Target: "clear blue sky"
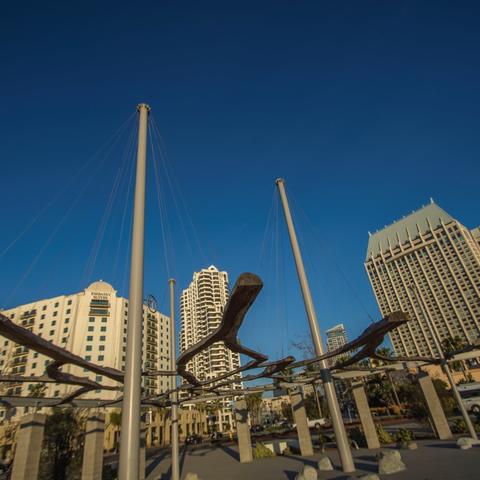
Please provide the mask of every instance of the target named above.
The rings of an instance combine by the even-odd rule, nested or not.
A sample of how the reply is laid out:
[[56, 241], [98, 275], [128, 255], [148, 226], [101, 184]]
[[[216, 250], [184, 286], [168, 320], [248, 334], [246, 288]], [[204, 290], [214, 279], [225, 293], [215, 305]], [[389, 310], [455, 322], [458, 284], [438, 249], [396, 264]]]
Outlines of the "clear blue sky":
[[[19, 241], [0, 260], [0, 305], [5, 307], [36, 299], [76, 291], [98, 277], [112, 282], [122, 295], [127, 243], [121, 237], [119, 268], [114, 267], [126, 188], [123, 182], [93, 268], [86, 266], [120, 161], [121, 148], [113, 152], [97, 173], [92, 163], [81, 175], [74, 174], [133, 112], [138, 101], [149, 102], [165, 143], [172, 174], [178, 183], [175, 198], [169, 193], [165, 178], [160, 179], [168, 207], [168, 222], [175, 248], [169, 273], [165, 264], [150, 165], [147, 225], [146, 293], [154, 293], [164, 310], [168, 274], [176, 275], [179, 289], [186, 287], [194, 270], [213, 264], [228, 271], [233, 281], [241, 271], [255, 271], [267, 284], [241, 331], [242, 342], [274, 357], [287, 353], [289, 340], [306, 331], [306, 321], [283, 223], [279, 222], [280, 255], [270, 248], [259, 258], [276, 177], [285, 177], [294, 208], [322, 329], [344, 322], [352, 339], [368, 325], [366, 310], [377, 319], [379, 314], [363, 266], [369, 230], [375, 230], [428, 202], [430, 197], [470, 228], [479, 225], [480, 36], [478, 2], [424, 1], [353, 1], [335, 2], [307, 1], [221, 2], [158, 1], [125, 4], [121, 2], [29, 2], [4, 4], [0, 20], [2, 115], [0, 135], [1, 183], [2, 187], [0, 253], [67, 183], [68, 187]], [[187, 217], [173, 207], [181, 192], [202, 245], [199, 249]], [[65, 221], [55, 230], [67, 210]], [[72, 204], [84, 188], [78, 203]]]

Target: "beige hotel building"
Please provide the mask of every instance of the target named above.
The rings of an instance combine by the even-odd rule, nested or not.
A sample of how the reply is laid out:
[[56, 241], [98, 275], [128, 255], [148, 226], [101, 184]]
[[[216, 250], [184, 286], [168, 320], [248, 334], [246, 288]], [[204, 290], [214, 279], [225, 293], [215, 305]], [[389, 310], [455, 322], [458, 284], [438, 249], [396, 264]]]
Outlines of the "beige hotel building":
[[[2, 311], [5, 316], [43, 338], [76, 354], [96, 364], [124, 370], [128, 307], [128, 300], [119, 296], [111, 285], [101, 280], [93, 283], [81, 292], [37, 301]], [[170, 321], [168, 317], [158, 312], [152, 312], [144, 306], [143, 339], [143, 370], [172, 370]], [[50, 359], [4, 338], [0, 336], [0, 368], [3, 374], [17, 374], [25, 376], [41, 376], [45, 368]], [[151, 395], [158, 394], [171, 388], [174, 382], [173, 377], [143, 377], [143, 385], [146, 393]], [[71, 365], [65, 365], [62, 371], [76, 375], [85, 376], [104, 385], [117, 385], [114, 381]], [[33, 383], [11, 384], [2, 383], [0, 393], [4, 395], [27, 396]], [[57, 397], [67, 395], [80, 387], [53, 383], [46, 386], [45, 397]], [[107, 400], [117, 398], [122, 392], [101, 390], [85, 394], [80, 398], [98, 398]], [[4, 417], [4, 412], [0, 411], [0, 419]]]
[[369, 238], [365, 267], [383, 317], [394, 310], [401, 310], [411, 315], [412, 321], [392, 332], [390, 336], [396, 355], [436, 355], [435, 347], [426, 322], [411, 286], [418, 292], [428, 314], [433, 319], [434, 327], [441, 339], [459, 337], [466, 343], [471, 343], [480, 337], [480, 228], [469, 229], [433, 202], [373, 234]]

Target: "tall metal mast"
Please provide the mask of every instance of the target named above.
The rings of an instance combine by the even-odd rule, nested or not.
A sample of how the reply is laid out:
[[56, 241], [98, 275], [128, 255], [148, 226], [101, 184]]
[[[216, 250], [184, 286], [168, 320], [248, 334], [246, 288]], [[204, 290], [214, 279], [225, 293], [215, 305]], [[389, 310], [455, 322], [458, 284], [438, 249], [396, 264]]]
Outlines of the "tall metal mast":
[[146, 103], [138, 104], [139, 120], [135, 191], [131, 257], [128, 320], [127, 328], [125, 374], [124, 382], [119, 469], [119, 480], [138, 480], [139, 476], [141, 388], [143, 299], [144, 239], [145, 194], [146, 174], [147, 122], [150, 108]]
[[[180, 476], [179, 467], [179, 442], [178, 419], [178, 392], [174, 391], [171, 395], [171, 413], [172, 435], [172, 480], [179, 480]], [[175, 299], [174, 295], [175, 279], [169, 279], [170, 297], [170, 318], [171, 340], [171, 352], [174, 368], [176, 372], [176, 347], [175, 324]], [[173, 388], [177, 388], [177, 377], [175, 374]]]
[[[323, 355], [323, 347], [316, 314], [297, 238], [285, 190], [285, 181], [279, 177], [276, 181], [281, 199], [288, 230], [293, 253], [306, 311], [310, 327], [311, 335], [317, 356]], [[324, 360], [320, 362], [320, 370], [330, 414], [344, 473], [345, 472], [354, 472], [355, 468], [346, 431], [342, 418], [332, 378], [326, 362]]]

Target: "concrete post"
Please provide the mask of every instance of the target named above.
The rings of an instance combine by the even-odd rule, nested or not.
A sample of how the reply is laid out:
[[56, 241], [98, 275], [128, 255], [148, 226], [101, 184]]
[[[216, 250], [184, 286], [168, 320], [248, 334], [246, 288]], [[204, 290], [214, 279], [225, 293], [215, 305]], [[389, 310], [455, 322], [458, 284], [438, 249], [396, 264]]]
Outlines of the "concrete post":
[[146, 433], [147, 429], [146, 424], [143, 419], [141, 423], [140, 436], [140, 446], [139, 469], [139, 480], [145, 480], [146, 472]]
[[246, 401], [243, 399], [236, 401], [235, 408], [235, 413], [236, 425], [240, 459], [240, 463], [248, 463], [252, 462], [253, 458], [251, 440], [250, 431], [248, 423], [248, 413]]
[[425, 372], [421, 371], [418, 375], [418, 382], [423, 393], [436, 433], [439, 439], [443, 440], [452, 438], [452, 434], [445, 415], [440, 401], [430, 376]]
[[16, 435], [16, 450], [13, 462], [11, 480], [36, 480], [38, 476], [39, 467], [46, 416], [38, 413], [26, 414], [21, 420]]
[[296, 389], [289, 392], [290, 399], [294, 422], [296, 425], [300, 449], [302, 456], [309, 456], [313, 455], [313, 448], [306, 412], [302, 390]]
[[87, 420], [86, 424], [85, 437], [82, 471], [82, 480], [102, 480], [103, 456], [104, 437], [105, 423], [105, 416], [102, 414], [92, 414]]
[[373, 419], [370, 410], [366, 393], [362, 382], [352, 383], [352, 392], [353, 396], [364, 433], [368, 449], [376, 449], [380, 448], [380, 444]]

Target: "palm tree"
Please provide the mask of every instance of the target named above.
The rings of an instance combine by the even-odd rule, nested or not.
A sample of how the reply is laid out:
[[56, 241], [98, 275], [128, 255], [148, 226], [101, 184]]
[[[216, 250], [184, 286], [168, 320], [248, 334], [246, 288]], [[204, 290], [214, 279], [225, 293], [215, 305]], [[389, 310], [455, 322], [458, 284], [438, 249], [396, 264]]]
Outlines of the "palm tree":
[[[453, 353], [457, 351], [462, 350], [465, 346], [465, 342], [458, 336], [451, 338], [446, 338], [442, 340], [441, 344], [442, 348], [445, 353]], [[462, 371], [466, 381], [470, 381], [469, 380], [471, 376], [469, 373], [464, 361], [455, 361], [450, 363], [453, 370], [458, 371]]]
[[245, 399], [247, 406], [248, 411], [251, 413], [254, 425], [259, 423], [260, 411], [262, 403], [262, 393], [261, 392], [257, 393], [250, 394], [245, 396]]
[[37, 398], [41, 398], [45, 397], [45, 395], [47, 387], [45, 384], [41, 383], [37, 383], [33, 385], [30, 387], [28, 396], [31, 397]]

